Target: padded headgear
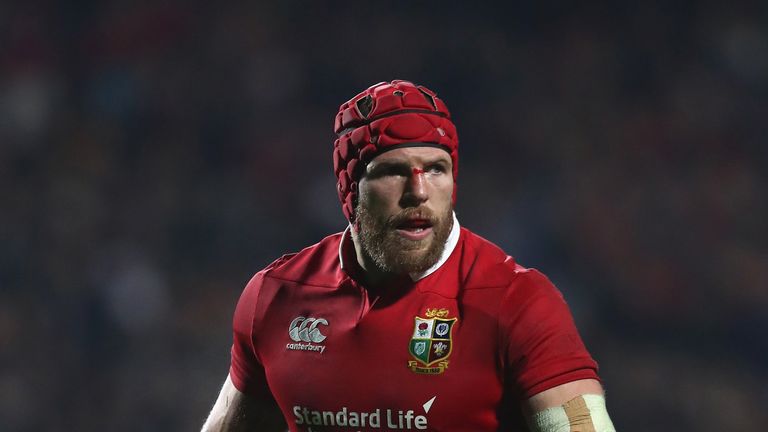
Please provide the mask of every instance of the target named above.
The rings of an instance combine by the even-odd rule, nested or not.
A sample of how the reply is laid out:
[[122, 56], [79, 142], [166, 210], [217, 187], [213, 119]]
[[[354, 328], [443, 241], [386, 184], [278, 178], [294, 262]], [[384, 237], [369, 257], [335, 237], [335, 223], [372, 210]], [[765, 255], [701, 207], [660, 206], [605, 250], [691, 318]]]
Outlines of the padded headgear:
[[383, 82], [373, 85], [347, 102], [341, 105], [335, 118], [334, 131], [338, 136], [334, 143], [333, 160], [335, 173], [337, 177], [337, 189], [343, 212], [350, 222], [354, 221], [354, 212], [358, 196], [358, 183], [368, 163], [385, 151], [403, 147], [428, 146], [440, 148], [449, 153], [452, 161], [454, 184], [453, 201], [456, 197], [456, 181], [458, 169], [458, 137], [446, 105], [430, 89], [402, 80], [395, 80], [389, 83]]

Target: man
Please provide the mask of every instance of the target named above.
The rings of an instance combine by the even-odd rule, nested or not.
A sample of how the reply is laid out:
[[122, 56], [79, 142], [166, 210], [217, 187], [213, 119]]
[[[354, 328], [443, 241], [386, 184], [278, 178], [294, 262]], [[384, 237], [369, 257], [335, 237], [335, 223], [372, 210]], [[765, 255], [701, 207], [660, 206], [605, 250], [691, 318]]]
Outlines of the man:
[[541, 273], [518, 264], [495, 245], [460, 226], [453, 212], [458, 166], [458, 138], [447, 107], [431, 90], [402, 80], [374, 85], [341, 106], [335, 121], [334, 165], [342, 208], [350, 224], [347, 229], [297, 253], [284, 256], [260, 272], [247, 285], [236, 308], [230, 373], [203, 430], [208, 431], [267, 430], [271, 413], [260, 411], [265, 402], [276, 402], [291, 431], [342, 430], [525, 431], [561, 431], [612, 431], [594, 362], [583, 345], [562, 295]]

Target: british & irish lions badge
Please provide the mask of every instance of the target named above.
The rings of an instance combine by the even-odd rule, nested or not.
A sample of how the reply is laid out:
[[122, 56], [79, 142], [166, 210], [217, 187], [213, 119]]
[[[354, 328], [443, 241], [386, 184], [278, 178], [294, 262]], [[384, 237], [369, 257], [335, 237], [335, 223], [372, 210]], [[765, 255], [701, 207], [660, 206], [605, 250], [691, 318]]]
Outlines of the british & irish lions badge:
[[409, 345], [409, 352], [414, 360], [408, 360], [408, 368], [415, 373], [424, 374], [442, 374], [448, 367], [448, 359], [453, 349], [452, 331], [457, 318], [447, 318], [448, 309], [427, 309], [425, 317], [415, 316], [414, 330]]

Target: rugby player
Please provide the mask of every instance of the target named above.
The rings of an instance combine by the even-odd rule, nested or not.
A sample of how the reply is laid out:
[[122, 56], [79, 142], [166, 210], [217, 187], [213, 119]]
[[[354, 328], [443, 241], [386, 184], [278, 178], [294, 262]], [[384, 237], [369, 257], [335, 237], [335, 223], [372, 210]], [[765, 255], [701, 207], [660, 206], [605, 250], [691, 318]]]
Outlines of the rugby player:
[[607, 412], [596, 364], [584, 346], [562, 295], [542, 273], [521, 265], [494, 244], [460, 226], [453, 209], [456, 199], [458, 164], [458, 136], [447, 107], [433, 91], [405, 80], [377, 83], [342, 105], [335, 119], [334, 167], [342, 210], [349, 223], [348, 228], [294, 254], [285, 255], [256, 274], [243, 290], [234, 315], [234, 339], [229, 375], [202, 430], [207, 431], [284, 430], [286, 426], [292, 431], [376, 431], [380, 430], [481, 431], [615, 431]]

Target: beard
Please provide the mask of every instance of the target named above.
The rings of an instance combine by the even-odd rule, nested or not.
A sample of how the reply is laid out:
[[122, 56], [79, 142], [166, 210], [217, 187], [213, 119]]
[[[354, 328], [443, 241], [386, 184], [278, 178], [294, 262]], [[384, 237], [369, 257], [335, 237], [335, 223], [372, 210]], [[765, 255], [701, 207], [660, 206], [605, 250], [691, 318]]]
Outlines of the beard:
[[[453, 224], [452, 209], [450, 205], [442, 215], [435, 215], [431, 210], [424, 208], [408, 208], [399, 213], [386, 217], [378, 216], [369, 211], [364, 205], [358, 204], [356, 208], [356, 225], [357, 233], [363, 252], [378, 269], [384, 272], [394, 274], [406, 274], [422, 272], [430, 268], [440, 259]], [[410, 218], [419, 218], [428, 219], [431, 225], [432, 231], [426, 238], [419, 240], [413, 240], [405, 238], [397, 233], [397, 228]]]

